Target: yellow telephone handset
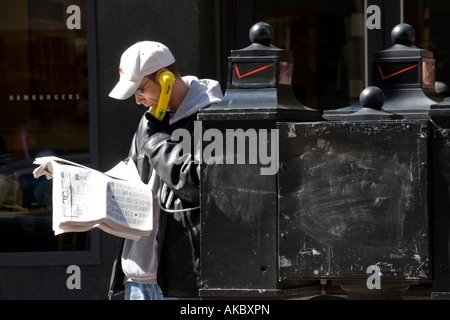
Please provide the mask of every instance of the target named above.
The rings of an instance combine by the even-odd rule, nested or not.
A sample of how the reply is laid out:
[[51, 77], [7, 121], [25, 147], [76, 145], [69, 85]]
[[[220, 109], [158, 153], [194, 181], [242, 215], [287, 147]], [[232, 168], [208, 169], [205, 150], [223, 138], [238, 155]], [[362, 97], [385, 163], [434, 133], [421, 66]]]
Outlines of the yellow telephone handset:
[[175, 78], [172, 72], [166, 70], [161, 72], [159, 76], [158, 80], [162, 88], [159, 100], [157, 106], [150, 109], [150, 113], [158, 120], [162, 121], [165, 115], [168, 105], [173, 85]]

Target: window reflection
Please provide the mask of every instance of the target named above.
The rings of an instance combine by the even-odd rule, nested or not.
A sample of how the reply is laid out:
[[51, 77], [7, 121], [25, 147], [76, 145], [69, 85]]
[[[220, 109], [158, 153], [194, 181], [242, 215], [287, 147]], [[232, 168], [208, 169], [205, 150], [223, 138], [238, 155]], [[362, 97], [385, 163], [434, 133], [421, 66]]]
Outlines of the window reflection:
[[307, 106], [318, 109], [328, 109], [348, 106], [358, 102], [360, 94], [364, 87], [365, 72], [364, 63], [364, 30], [365, 26], [363, 1], [318, 1], [314, 2], [300, 1], [281, 1], [257, 0], [255, 4], [255, 21], [263, 21], [269, 23], [274, 30], [274, 38], [272, 44], [280, 48], [292, 51], [295, 63], [293, 83], [293, 89], [297, 99]]
[[[32, 173], [36, 166], [32, 163], [37, 156], [54, 155], [87, 165], [89, 161], [89, 123], [87, 49], [86, 15], [85, 0], [21, 0], [3, 4], [0, 14], [0, 49], [2, 56], [0, 63], [0, 105], [2, 112], [0, 119], [0, 252], [54, 251], [63, 250], [89, 250], [89, 233], [69, 234], [54, 236], [52, 225], [52, 181], [44, 178], [35, 179]], [[81, 13], [81, 29], [68, 29], [66, 22], [70, 15], [66, 11], [69, 5], [78, 5]]]
[[450, 89], [450, 43], [448, 40], [448, 31], [450, 27], [450, 22], [448, 18], [450, 12], [450, 8], [447, 1], [443, 0], [404, 0], [404, 21], [412, 26], [415, 31], [415, 46], [432, 51], [435, 61], [435, 73], [436, 81], [435, 85], [437, 93], [444, 99], [450, 96], [449, 87]]

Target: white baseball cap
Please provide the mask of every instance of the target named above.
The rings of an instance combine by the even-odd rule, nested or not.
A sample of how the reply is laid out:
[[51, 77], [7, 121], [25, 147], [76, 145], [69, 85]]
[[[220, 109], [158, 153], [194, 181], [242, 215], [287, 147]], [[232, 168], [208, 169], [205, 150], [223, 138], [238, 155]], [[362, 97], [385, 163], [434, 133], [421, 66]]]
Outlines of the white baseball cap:
[[120, 80], [109, 94], [110, 97], [121, 100], [127, 99], [133, 95], [138, 88], [144, 77], [172, 64], [175, 62], [174, 57], [169, 49], [164, 45], [158, 42], [150, 41], [142, 41], [136, 43], [130, 47], [122, 54], [119, 67]]

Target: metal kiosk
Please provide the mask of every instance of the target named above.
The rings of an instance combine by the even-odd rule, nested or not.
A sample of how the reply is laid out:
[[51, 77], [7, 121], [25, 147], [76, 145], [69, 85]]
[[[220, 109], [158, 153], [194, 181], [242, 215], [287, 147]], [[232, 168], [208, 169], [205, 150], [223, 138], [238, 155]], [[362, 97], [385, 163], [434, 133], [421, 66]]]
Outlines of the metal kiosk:
[[273, 34], [271, 26], [261, 22], [254, 25], [250, 31], [251, 46], [243, 49], [230, 51], [227, 90], [222, 102], [201, 110], [197, 118], [202, 121], [203, 135], [203, 159], [201, 167], [201, 281], [200, 297], [204, 298], [235, 297], [250, 298], [279, 297], [291, 294], [286, 288], [294, 286], [279, 277], [278, 241], [279, 234], [278, 225], [278, 172], [279, 168], [277, 123], [289, 121], [318, 121], [322, 119], [320, 112], [302, 105], [294, 96], [292, 90], [293, 62], [292, 53], [271, 45]]
[[[372, 60], [372, 85], [361, 92], [359, 104], [345, 108], [324, 112], [323, 117], [315, 110], [303, 106], [294, 99], [288, 82], [280, 82], [292, 62], [289, 52], [270, 46], [271, 28], [264, 24], [256, 24], [250, 33], [254, 43], [246, 49], [232, 51], [229, 61], [229, 80], [224, 101], [199, 113], [204, 135], [210, 129], [218, 130], [227, 142], [236, 138], [225, 135], [240, 129], [247, 134], [248, 143], [259, 138], [258, 144], [278, 152], [277, 173], [272, 175], [261, 175], [265, 162], [239, 163], [239, 152], [233, 157], [227, 154], [201, 166], [201, 298], [288, 298], [321, 294], [343, 294], [349, 299], [400, 299], [411, 294], [424, 298], [448, 298], [450, 290], [450, 178], [448, 160], [450, 149], [448, 134], [450, 126], [448, 104], [437, 97], [434, 88], [434, 62], [432, 53], [412, 46], [415, 31], [408, 25], [398, 25], [392, 32], [394, 46], [375, 54]], [[269, 140], [269, 134], [252, 136], [251, 131], [276, 130], [278, 140]], [[248, 159], [252, 159], [252, 148], [246, 148]], [[203, 151], [210, 148], [211, 144], [203, 142]], [[226, 159], [236, 162], [227, 164]], [[278, 149], [272, 147], [278, 142]]]

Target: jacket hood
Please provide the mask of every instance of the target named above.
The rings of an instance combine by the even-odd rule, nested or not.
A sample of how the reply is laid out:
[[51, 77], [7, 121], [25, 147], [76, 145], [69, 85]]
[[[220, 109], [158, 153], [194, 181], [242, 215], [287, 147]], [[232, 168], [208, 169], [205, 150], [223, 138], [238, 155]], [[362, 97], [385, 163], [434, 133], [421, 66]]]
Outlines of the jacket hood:
[[199, 79], [194, 76], [185, 76], [181, 78], [190, 85], [190, 89], [178, 109], [170, 120], [170, 125], [182, 119], [190, 116], [194, 114], [199, 110], [212, 104], [220, 102], [223, 98], [223, 94], [220, 86], [217, 81], [209, 79]]

